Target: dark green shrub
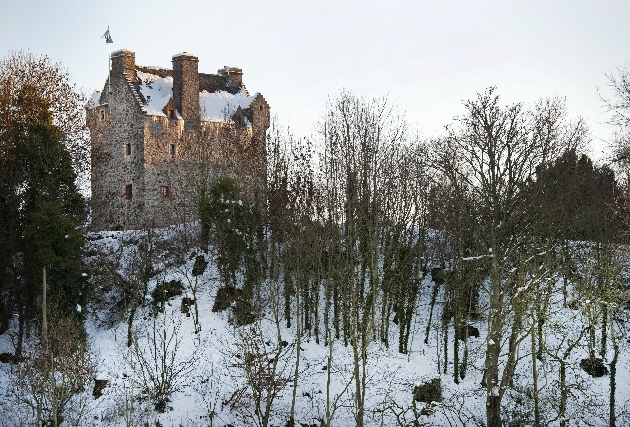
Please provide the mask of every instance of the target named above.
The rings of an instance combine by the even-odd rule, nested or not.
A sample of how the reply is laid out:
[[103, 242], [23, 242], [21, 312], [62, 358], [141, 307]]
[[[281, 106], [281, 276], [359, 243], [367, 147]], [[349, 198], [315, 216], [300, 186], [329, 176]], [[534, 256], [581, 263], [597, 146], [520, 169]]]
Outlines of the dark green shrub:
[[415, 401], [428, 403], [435, 402], [442, 402], [441, 378], [436, 378], [429, 381], [414, 387], [413, 394]]

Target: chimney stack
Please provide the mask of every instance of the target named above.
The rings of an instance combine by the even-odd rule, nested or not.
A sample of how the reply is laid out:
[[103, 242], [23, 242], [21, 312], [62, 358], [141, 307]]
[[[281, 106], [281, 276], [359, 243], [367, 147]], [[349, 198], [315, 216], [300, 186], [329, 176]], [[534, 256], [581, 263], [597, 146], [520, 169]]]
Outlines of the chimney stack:
[[111, 55], [111, 64], [112, 68], [111, 72], [112, 76], [118, 76], [124, 73], [129, 79], [133, 79], [135, 76], [135, 53], [128, 50], [123, 49], [113, 52]]
[[199, 120], [200, 116], [199, 89], [198, 58], [194, 55], [186, 52], [172, 56], [173, 72], [173, 100], [178, 111], [184, 120]]
[[223, 75], [226, 77], [228, 85], [234, 87], [241, 87], [242, 83], [242, 76], [243, 74], [242, 69], [238, 68], [239, 67], [224, 66], [223, 69], [218, 70], [219, 74]]

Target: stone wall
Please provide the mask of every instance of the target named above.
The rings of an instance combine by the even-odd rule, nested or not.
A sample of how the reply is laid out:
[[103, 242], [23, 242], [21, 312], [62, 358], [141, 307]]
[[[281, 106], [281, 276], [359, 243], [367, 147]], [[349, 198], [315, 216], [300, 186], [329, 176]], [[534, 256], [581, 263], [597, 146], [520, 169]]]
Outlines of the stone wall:
[[[134, 69], [133, 63], [134, 57], [133, 52], [120, 51], [112, 55], [111, 85], [106, 81], [96, 117], [88, 118], [88, 125], [91, 131], [92, 165], [91, 177], [92, 187], [92, 213], [94, 226], [98, 228], [108, 228], [123, 226], [142, 214], [144, 193], [144, 178], [143, 174], [144, 156], [144, 143], [143, 120], [145, 115], [130, 84], [129, 75]], [[132, 200], [123, 198], [126, 184], [132, 184]], [[127, 155], [127, 143], [132, 153]], [[104, 112], [104, 120], [101, 119], [100, 111]]]

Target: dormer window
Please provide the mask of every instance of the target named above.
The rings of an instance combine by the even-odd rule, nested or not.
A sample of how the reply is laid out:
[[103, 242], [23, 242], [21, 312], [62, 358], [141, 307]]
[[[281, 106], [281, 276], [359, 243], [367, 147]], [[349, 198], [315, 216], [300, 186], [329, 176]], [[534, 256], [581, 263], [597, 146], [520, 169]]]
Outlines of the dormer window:
[[131, 145], [132, 144], [129, 143], [125, 144], [125, 154], [126, 156], [130, 156], [131, 154]]
[[176, 154], [176, 145], [172, 143], [170, 144], [169, 145], [168, 152], [171, 157], [174, 157]]

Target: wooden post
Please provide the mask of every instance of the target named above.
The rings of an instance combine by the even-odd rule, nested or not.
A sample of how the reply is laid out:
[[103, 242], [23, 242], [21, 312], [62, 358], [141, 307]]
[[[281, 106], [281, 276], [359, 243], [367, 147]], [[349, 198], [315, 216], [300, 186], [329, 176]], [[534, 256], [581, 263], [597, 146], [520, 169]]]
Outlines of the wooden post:
[[42, 302], [42, 316], [43, 314], [42, 323], [42, 337], [45, 337], [47, 332], [47, 297], [46, 293], [47, 289], [46, 274], [46, 269], [47, 268], [43, 267], [43, 279]]

